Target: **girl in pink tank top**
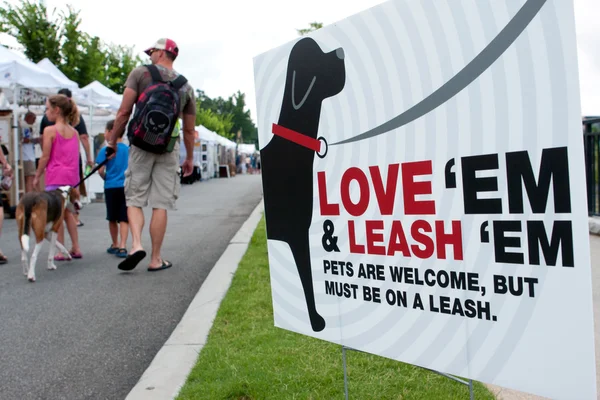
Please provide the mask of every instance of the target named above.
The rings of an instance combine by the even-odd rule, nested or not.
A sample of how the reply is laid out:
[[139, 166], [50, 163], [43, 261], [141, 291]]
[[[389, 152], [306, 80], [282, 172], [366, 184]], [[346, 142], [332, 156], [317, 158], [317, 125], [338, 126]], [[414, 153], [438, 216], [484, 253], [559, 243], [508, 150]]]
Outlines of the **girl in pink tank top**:
[[46, 190], [53, 190], [64, 185], [75, 186], [79, 181], [79, 140], [77, 132], [69, 126], [74, 132], [69, 139], [64, 138], [56, 128], [56, 135], [51, 147], [50, 155], [46, 169]]
[[[33, 186], [38, 187], [41, 176], [46, 172], [46, 190], [50, 191], [62, 186], [75, 186], [79, 181], [79, 139], [77, 131], [73, 127], [79, 123], [79, 113], [75, 102], [70, 98], [64, 95], [55, 95], [49, 97], [46, 103], [46, 115], [49, 121], [56, 122], [54, 126], [46, 127], [42, 135], [43, 151], [34, 179]], [[78, 239], [76, 216], [67, 208], [65, 212], [65, 220], [72, 244], [70, 256], [77, 259], [82, 257]], [[64, 227], [62, 223], [58, 233], [58, 241], [64, 245]], [[59, 254], [55, 255], [55, 261], [67, 260], [68, 255]]]

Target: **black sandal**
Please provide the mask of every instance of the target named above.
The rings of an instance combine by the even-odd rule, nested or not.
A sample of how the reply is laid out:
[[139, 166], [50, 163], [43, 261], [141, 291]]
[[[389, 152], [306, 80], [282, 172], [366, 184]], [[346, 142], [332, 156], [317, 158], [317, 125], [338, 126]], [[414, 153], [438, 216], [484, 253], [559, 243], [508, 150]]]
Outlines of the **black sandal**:
[[148, 271], [150, 272], [164, 270], [172, 267], [174, 265], [170, 262], [165, 260], [163, 260], [161, 266], [157, 268], [152, 268], [148, 267]]
[[133, 270], [141, 260], [145, 258], [146, 254], [147, 253], [143, 250], [139, 250], [134, 253], [127, 256], [118, 266], [119, 270], [129, 271]]

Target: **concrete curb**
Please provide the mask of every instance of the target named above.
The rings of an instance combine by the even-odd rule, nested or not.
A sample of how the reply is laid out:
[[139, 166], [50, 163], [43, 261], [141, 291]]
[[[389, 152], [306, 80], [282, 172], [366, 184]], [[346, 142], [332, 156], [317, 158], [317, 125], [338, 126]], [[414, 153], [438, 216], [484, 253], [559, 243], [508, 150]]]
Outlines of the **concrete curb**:
[[205, 280], [177, 326], [151, 363], [138, 382], [127, 396], [125, 400], [158, 400], [175, 399], [192, 369], [195, 365], [200, 351], [204, 345], [221, 302], [228, 290], [237, 267], [245, 253], [252, 236], [263, 214], [264, 207], [262, 199], [236, 234]]

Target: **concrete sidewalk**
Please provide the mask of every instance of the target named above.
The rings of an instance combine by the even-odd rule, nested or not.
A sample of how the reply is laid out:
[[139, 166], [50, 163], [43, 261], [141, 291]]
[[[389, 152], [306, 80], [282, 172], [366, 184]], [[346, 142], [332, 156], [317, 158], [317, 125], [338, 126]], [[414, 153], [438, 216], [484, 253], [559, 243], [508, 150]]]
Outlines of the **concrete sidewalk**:
[[263, 214], [263, 202], [261, 201], [230, 242], [224, 253], [219, 259], [202, 285], [179, 323], [169, 338], [157, 354], [138, 382], [126, 398], [126, 400], [163, 400], [175, 398], [195, 365], [199, 354], [205, 343], [220, 305], [228, 290], [234, 274], [247, 249], [253, 234]]
[[[136, 384], [155, 356], [170, 337], [201, 287], [215, 285], [204, 281], [262, 198], [261, 179], [259, 175], [239, 175], [230, 179], [215, 179], [182, 186], [176, 210], [169, 211], [167, 233], [162, 246], [163, 256], [175, 265], [167, 271], [150, 273], [146, 270], [149, 256], [132, 272], [122, 272], [116, 268], [121, 259], [105, 252], [110, 243], [105, 204], [89, 204], [82, 210], [81, 218], [85, 225], [78, 229], [83, 256], [80, 260], [57, 263], [58, 270], [48, 271], [45, 264], [50, 244], [44, 244], [38, 258], [36, 283], [29, 283], [22, 273], [20, 262], [20, 243], [15, 219], [4, 220], [0, 245], [9, 262], [0, 267], [0, 313], [2, 324], [0, 331], [0, 352], [4, 368], [0, 369], [0, 399], [124, 399]], [[151, 249], [149, 226], [151, 209], [145, 208], [146, 223], [141, 240], [147, 251]]]

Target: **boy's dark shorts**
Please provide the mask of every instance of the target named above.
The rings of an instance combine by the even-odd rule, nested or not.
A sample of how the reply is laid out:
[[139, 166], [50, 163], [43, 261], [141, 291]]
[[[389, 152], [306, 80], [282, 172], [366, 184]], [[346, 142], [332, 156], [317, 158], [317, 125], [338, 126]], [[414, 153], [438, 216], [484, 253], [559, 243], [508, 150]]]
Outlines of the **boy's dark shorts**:
[[124, 186], [120, 188], [109, 188], [104, 190], [105, 196], [105, 201], [107, 213], [107, 220], [111, 222], [128, 222], [127, 213], [127, 209], [125, 197], [125, 193]]

